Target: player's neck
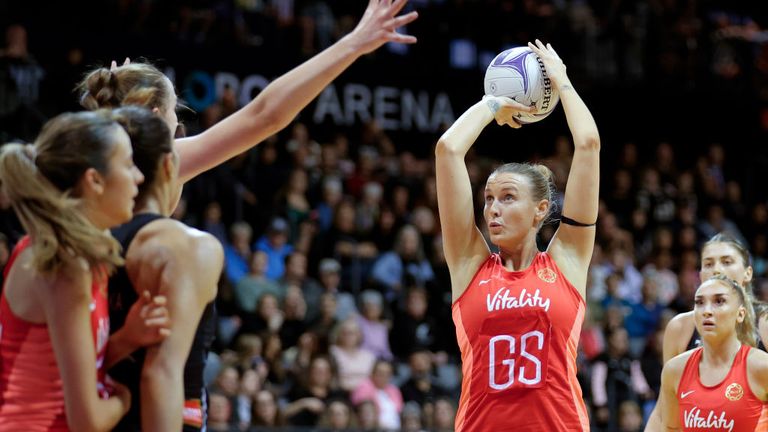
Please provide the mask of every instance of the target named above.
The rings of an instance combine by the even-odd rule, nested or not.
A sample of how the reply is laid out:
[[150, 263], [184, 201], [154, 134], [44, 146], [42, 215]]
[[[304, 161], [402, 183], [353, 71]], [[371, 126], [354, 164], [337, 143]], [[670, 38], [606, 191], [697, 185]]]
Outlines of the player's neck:
[[525, 241], [516, 248], [510, 249], [500, 247], [500, 254], [507, 270], [512, 271], [520, 271], [528, 268], [532, 263], [538, 252], [538, 250], [535, 241]]
[[156, 193], [152, 192], [148, 193], [139, 200], [137, 200], [134, 210], [134, 214], [141, 213], [153, 213], [168, 216], [173, 212], [173, 209], [169, 209], [170, 205], [161, 193]]
[[742, 343], [735, 337], [729, 337], [720, 341], [711, 341], [703, 340], [704, 348], [702, 356], [703, 361], [708, 365], [713, 366], [731, 365], [736, 355], [741, 348]]

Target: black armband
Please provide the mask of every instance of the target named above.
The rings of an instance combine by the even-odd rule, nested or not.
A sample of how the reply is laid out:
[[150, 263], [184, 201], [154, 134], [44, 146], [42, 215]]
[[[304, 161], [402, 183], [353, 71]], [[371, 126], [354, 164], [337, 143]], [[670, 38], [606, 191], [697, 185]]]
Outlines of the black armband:
[[588, 227], [595, 226], [597, 222], [589, 223], [582, 223], [567, 217], [563, 215], [561, 215], [561, 223], [577, 227]]

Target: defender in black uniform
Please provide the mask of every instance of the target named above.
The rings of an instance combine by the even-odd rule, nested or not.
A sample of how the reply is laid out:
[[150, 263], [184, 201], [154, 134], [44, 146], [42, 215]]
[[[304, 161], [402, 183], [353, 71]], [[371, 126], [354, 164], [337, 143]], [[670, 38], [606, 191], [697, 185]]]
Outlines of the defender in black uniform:
[[220, 243], [211, 235], [186, 226], [180, 222], [169, 218], [179, 199], [181, 187], [178, 177], [178, 158], [172, 146], [171, 134], [165, 122], [147, 110], [134, 108], [159, 121], [124, 125], [131, 138], [135, 163], [145, 176], [145, 182], [141, 185], [134, 210], [134, 218], [128, 223], [113, 230], [113, 234], [122, 245], [126, 260], [123, 268], [109, 280], [110, 317], [113, 330], [121, 328], [130, 307], [137, 299], [137, 291], [149, 290], [153, 295], [165, 294], [171, 320], [170, 335], [159, 345], [138, 351], [110, 371], [112, 377], [130, 387], [134, 398], [131, 410], [115, 431], [180, 431], [198, 431], [205, 430], [205, 396], [203, 384], [203, 370], [208, 349], [214, 337], [215, 317], [213, 302], [223, 265], [223, 252]]

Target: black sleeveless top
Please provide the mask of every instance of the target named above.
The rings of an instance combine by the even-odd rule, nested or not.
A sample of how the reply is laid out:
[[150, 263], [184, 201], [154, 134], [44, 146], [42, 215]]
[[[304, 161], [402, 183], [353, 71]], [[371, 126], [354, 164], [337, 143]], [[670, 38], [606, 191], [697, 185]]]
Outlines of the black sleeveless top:
[[[216, 323], [216, 314], [213, 301], [206, 306], [201, 318], [184, 371], [184, 382], [185, 400], [202, 399], [204, 394], [203, 372], [208, 352], [215, 337]], [[139, 386], [145, 353], [145, 349], [139, 349], [110, 369], [109, 376], [130, 388], [132, 398], [131, 408], [113, 431], [124, 432], [141, 431], [140, 394]], [[137, 291], [132, 285], [124, 267], [120, 267], [109, 280], [109, 308], [111, 331], [113, 333], [124, 325], [127, 314], [131, 307], [138, 299]], [[112, 235], [120, 242], [124, 256], [138, 231], [149, 223], [165, 217], [155, 214], [137, 214], [131, 221], [112, 230]]]

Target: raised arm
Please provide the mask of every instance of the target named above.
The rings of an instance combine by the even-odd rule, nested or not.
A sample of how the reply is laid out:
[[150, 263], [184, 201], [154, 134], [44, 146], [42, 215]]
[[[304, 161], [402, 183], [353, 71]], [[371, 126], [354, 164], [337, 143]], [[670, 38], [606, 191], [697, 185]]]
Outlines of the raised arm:
[[126, 266], [133, 285], [148, 289], [155, 294], [164, 295], [167, 299], [167, 308], [171, 318], [170, 333], [161, 343], [147, 349], [141, 379], [142, 431], [176, 431], [182, 429], [184, 394], [183, 372], [200, 319], [207, 304], [215, 298], [217, 285], [223, 264], [223, 253], [220, 243], [211, 236], [185, 227], [175, 221], [164, 220], [153, 223], [140, 232], [128, 252]]
[[126, 388], [116, 384], [116, 394], [105, 400], [99, 397], [97, 390], [96, 348], [91, 337], [91, 275], [79, 269], [70, 269], [59, 273], [55, 282], [41, 289], [43, 295], [39, 296], [44, 308], [47, 325], [63, 385], [66, 415], [69, 428], [74, 431], [110, 431], [130, 408], [130, 394]]
[[180, 175], [181, 181], [186, 181], [248, 149], [281, 130], [329, 84], [359, 57], [376, 49], [387, 42], [416, 43], [416, 37], [396, 33], [397, 29], [417, 19], [417, 12], [397, 16], [408, 0], [370, 0], [366, 11], [355, 29], [333, 45], [271, 83], [249, 104], [200, 135], [177, 141], [177, 147], [181, 160]]
[[[599, 194], [599, 162], [600, 140], [596, 124], [589, 110], [573, 87], [567, 76], [565, 65], [550, 45], [544, 46], [538, 39], [535, 45], [529, 42], [529, 47], [539, 56], [544, 64], [551, 82], [558, 92], [573, 139], [575, 149], [565, 192], [562, 215], [582, 224], [594, 224], [597, 218]], [[591, 257], [596, 232], [594, 226], [585, 227], [561, 223], [549, 247], [549, 251], [566, 277], [584, 297], [586, 288], [587, 272]]]
[[442, 230], [443, 244], [446, 261], [451, 274], [452, 294], [454, 302], [463, 293], [476, 271], [489, 254], [489, 248], [474, 221], [474, 208], [471, 184], [464, 159], [467, 152], [474, 143], [483, 129], [496, 117], [498, 124], [506, 124], [516, 128], [520, 127], [513, 119], [513, 115], [520, 111], [530, 112], [531, 108], [523, 106], [508, 98], [486, 96], [462, 114], [441, 137], [436, 146], [436, 180], [439, 214]]

